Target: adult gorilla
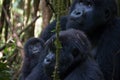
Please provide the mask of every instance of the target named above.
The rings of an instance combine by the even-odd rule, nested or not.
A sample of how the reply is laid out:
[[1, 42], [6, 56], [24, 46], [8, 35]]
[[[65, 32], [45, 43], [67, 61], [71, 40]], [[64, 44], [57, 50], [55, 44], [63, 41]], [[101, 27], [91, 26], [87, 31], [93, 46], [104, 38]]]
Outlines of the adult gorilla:
[[[117, 53], [120, 48], [120, 35], [119, 37], [120, 31], [120, 19], [117, 18], [117, 5], [115, 0], [74, 0], [73, 5], [72, 3], [71, 9], [69, 15], [61, 18], [61, 29], [64, 30], [71, 28], [73, 28], [84, 31], [88, 37], [91, 42], [93, 46], [94, 55], [95, 55], [97, 62], [98, 62], [106, 80], [112, 80], [112, 78], [114, 78], [120, 80], [120, 76], [112, 76], [115, 74], [119, 75], [118, 74], [118, 73], [120, 74], [118, 66], [120, 65], [120, 62], [118, 58], [117, 63], [119, 63], [119, 65], [116, 65], [117, 64], [112, 62], [115, 61], [116, 61], [116, 58], [113, 59], [113, 56]], [[43, 30], [42, 34], [39, 36], [42, 38], [45, 40], [46, 40], [51, 37], [54, 33], [52, 32], [51, 31], [55, 29], [55, 25], [56, 21], [47, 26], [45, 30]], [[115, 71], [113, 74], [113, 65], [114, 65]]]
[[[120, 63], [119, 59], [114, 58], [114, 57], [119, 50], [120, 48], [120, 35], [119, 37], [120, 31], [120, 21], [117, 17], [117, 6], [115, 0], [80, 0], [82, 1], [76, 0], [74, 3], [74, 5], [72, 7], [73, 10], [71, 12], [68, 18], [68, 23], [67, 21], [66, 29], [72, 28], [79, 29], [85, 32], [90, 40], [91, 42], [94, 46], [96, 50], [94, 53], [97, 61], [98, 62], [101, 69], [104, 75], [105, 79], [106, 80], [112, 80], [113, 76], [115, 78], [115, 80], [120, 80], [119, 75], [118, 78], [116, 75], [118, 75], [120, 72], [118, 72], [119, 70], [118, 65], [119, 67]], [[112, 63], [114, 62], [112, 61], [117, 61], [117, 62]], [[80, 4], [75, 4], [78, 3]], [[115, 75], [113, 74], [117, 74]], [[116, 66], [113, 66], [114, 65]], [[115, 70], [117, 71], [114, 71]]]

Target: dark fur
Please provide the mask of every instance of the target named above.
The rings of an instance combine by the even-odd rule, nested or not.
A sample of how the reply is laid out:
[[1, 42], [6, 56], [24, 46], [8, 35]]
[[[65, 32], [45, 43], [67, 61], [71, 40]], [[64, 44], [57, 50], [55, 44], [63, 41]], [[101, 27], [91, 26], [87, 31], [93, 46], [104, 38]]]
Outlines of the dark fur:
[[[99, 64], [102, 71], [106, 80], [112, 80], [112, 78], [118, 79], [119, 80], [119, 76], [117, 76], [120, 72], [116, 71], [114, 73], [113, 69], [114, 71], [113, 65], [116, 65], [115, 70], [119, 67], [120, 64], [120, 61], [112, 57], [117, 53], [120, 48], [120, 35], [119, 37], [120, 31], [120, 19], [118, 18], [117, 17], [117, 5], [115, 0], [74, 0], [73, 4], [72, 4], [70, 12], [68, 16], [64, 17], [61, 18], [61, 29], [64, 30], [71, 28], [73, 28], [84, 31], [86, 35], [87, 35], [93, 46], [92, 49], [96, 48], [93, 51], [96, 59]], [[45, 39], [45, 41], [55, 33], [50, 32], [54, 29], [55, 29], [55, 20], [52, 24], [48, 25], [48, 26], [42, 33], [40, 37]], [[83, 8], [83, 4], [80, 8], [79, 6], [77, 7], [75, 7], [77, 3], [79, 4], [80, 2], [84, 2], [85, 5], [84, 6], [90, 6], [86, 8], [86, 7]], [[73, 14], [73, 11], [76, 11], [74, 10], [79, 11], [83, 13], [79, 15], [72, 15], [71, 16], [71, 12]], [[92, 8], [93, 9], [92, 12], [83, 12], [81, 11], [85, 8], [86, 9]], [[114, 62], [112, 61], [117, 61], [117, 64]], [[79, 8], [79, 10], [76, 10], [77, 8], [79, 7]], [[115, 75], [116, 73], [116, 76], [112, 76]], [[119, 65], [117, 65], [118, 63]]]
[[114, 75], [113, 73], [113, 79], [116, 80], [120, 80], [120, 49], [114, 56], [114, 62], [113, 60], [114, 64], [113, 67], [113, 71]]
[[[29, 38], [31, 39], [27, 40], [24, 46], [24, 54], [25, 54], [23, 63], [22, 72], [21, 80], [25, 80], [26, 77], [30, 74], [32, 70], [37, 64], [39, 60], [39, 56], [41, 55], [41, 51], [42, 51], [44, 47], [43, 48], [44, 41], [38, 38]], [[35, 45], [39, 48], [36, 50], [39, 50], [35, 53], [32, 52], [33, 48], [34, 45], [35, 47]], [[30, 46], [32, 46], [31, 48], [30, 50]]]
[[[71, 30], [61, 31], [60, 34], [59, 39], [61, 43], [62, 47], [60, 51], [60, 56], [59, 67], [59, 71], [60, 79], [63, 80], [104, 80], [103, 77], [103, 76], [97, 64], [94, 60], [92, 56], [89, 54], [91, 46], [90, 43], [87, 38], [84, 34], [84, 33], [78, 30], [70, 29]], [[56, 50], [54, 43], [54, 42], [56, 38], [55, 34], [54, 36], [51, 37], [46, 43], [46, 54], [48, 54], [44, 60], [43, 64], [45, 69], [46, 74], [51, 78], [52, 78], [51, 75], [53, 74], [55, 63], [55, 48]]]
[[46, 52], [42, 52], [44, 53], [40, 56], [40, 60], [38, 64], [33, 68], [31, 72], [25, 79], [26, 80], [51, 80], [46, 74], [43, 69], [43, 65], [42, 65], [44, 57], [45, 59], [46, 54], [43, 54]]
[[[55, 34], [54, 30], [56, 29], [56, 20], [54, 21], [45, 28], [40, 35], [40, 39], [41, 38], [45, 41], [47, 41], [51, 36]], [[67, 16], [62, 16], [64, 17], [61, 17], [60, 23], [61, 21], [60, 26], [61, 24], [61, 30], [66, 30], [66, 28]]]

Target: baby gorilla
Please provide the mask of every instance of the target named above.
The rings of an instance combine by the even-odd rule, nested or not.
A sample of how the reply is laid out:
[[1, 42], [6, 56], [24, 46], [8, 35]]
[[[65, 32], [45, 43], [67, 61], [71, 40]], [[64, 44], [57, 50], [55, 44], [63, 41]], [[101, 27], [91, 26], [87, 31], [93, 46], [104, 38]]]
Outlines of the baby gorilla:
[[[59, 39], [61, 43], [62, 47], [60, 51], [59, 62], [59, 75], [61, 80], [104, 80], [102, 73], [99, 68], [98, 64], [96, 63], [91, 55], [92, 54], [89, 54], [91, 46], [89, 40], [87, 38], [84, 33], [79, 30], [71, 29], [65, 31], [61, 31], [59, 35]], [[47, 75], [48, 76], [52, 79], [51, 75], [52, 75], [54, 70], [55, 64], [55, 50], [56, 50], [54, 42], [56, 38], [56, 35], [54, 35], [45, 43], [46, 47], [46, 53], [48, 53], [45, 58], [43, 62], [44, 70]]]
[[25, 80], [25, 78], [29, 75], [32, 70], [37, 64], [39, 60], [39, 56], [40, 56], [42, 49], [43, 51], [43, 47], [44, 43], [43, 40], [42, 40], [38, 38], [31, 38], [28, 40], [27, 41], [24, 46], [24, 53], [25, 53], [23, 65], [22, 69], [22, 73], [21, 80]]

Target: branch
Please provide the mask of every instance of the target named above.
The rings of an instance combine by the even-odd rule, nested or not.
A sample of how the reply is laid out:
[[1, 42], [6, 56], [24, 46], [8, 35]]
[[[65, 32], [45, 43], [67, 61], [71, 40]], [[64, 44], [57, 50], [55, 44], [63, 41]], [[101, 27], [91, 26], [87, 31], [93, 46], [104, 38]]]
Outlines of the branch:
[[[12, 37], [16, 39], [17, 41], [16, 42], [18, 43], [16, 43], [18, 47], [23, 48], [23, 46], [18, 36], [16, 31], [12, 28], [13, 26], [10, 21], [9, 16], [8, 16], [6, 11], [4, 7], [3, 8], [3, 12], [4, 10], [6, 20], [9, 26], [10, 26], [10, 30], [14, 32], [13, 33]], [[22, 57], [24, 57], [24, 53], [23, 50], [20, 50]]]
[[52, 13], [55, 13], [55, 11], [52, 5], [49, 1], [50, 0], [45, 0], [50, 9], [54, 12]]
[[29, 24], [17, 35], [19, 36], [24, 32], [29, 29], [30, 26], [34, 23], [35, 23], [35, 21], [41, 16], [38, 16], [36, 17], [32, 20], [30, 24]]

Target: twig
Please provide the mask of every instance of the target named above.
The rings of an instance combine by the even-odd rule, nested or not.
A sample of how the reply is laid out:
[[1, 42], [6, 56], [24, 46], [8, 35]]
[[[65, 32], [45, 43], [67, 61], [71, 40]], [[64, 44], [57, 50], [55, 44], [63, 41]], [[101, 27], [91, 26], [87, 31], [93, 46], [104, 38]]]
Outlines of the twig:
[[36, 16], [38, 17], [34, 17], [36, 18], [32, 20], [30, 24], [29, 24], [21, 31], [20, 32], [18, 35], [19, 36], [24, 32], [29, 29], [30, 26], [34, 23], [35, 23], [35, 21], [41, 16]]
[[[6, 11], [4, 7], [3, 8], [3, 12], [4, 10], [6, 20], [9, 26], [10, 26], [10, 30], [13, 31], [13, 39], [14, 37], [17, 41], [17, 46], [21, 48], [23, 48], [23, 46], [15, 30], [11, 28], [13, 27], [13, 26], [10, 21], [9, 16], [8, 16]], [[23, 50], [20, 50], [22, 56], [23, 58], [24, 52], [23, 54]]]

